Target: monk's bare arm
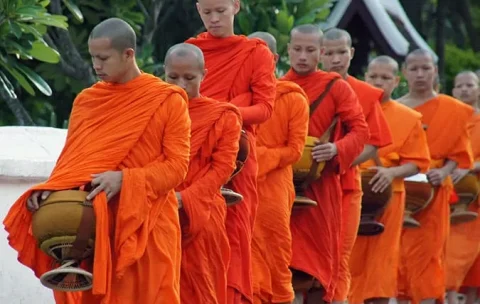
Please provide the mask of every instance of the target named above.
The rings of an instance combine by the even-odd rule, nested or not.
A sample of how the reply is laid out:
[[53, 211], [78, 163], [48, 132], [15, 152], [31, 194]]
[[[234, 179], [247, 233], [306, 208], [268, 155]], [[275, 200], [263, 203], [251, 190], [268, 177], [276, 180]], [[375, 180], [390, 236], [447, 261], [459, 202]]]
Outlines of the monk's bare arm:
[[167, 98], [162, 107], [164, 111], [165, 127], [163, 134], [162, 147], [163, 154], [154, 161], [142, 168], [126, 169], [124, 170], [142, 170], [148, 186], [153, 193], [160, 195], [164, 194], [178, 186], [184, 179], [187, 173], [189, 161], [190, 143], [190, 130], [191, 124], [188, 112], [187, 103], [180, 94], [174, 93]]
[[241, 130], [241, 122], [237, 115], [233, 111], [229, 111], [221, 116], [215, 127], [220, 127], [222, 130], [222, 134], [214, 148], [211, 157], [211, 162], [209, 170], [204, 175], [204, 176], [196, 180], [187, 188], [181, 192], [181, 197], [192, 197], [189, 195], [185, 195], [185, 193], [192, 193], [192, 195], [198, 195], [199, 192], [208, 197], [213, 197], [214, 194], [220, 190], [221, 186], [225, 184], [235, 169], [235, 163], [239, 147], [239, 143]]
[[480, 162], [475, 162], [473, 168], [471, 170], [472, 173], [480, 173]]
[[[266, 46], [262, 45], [258, 45], [252, 54], [253, 75], [251, 79], [250, 88], [252, 92], [252, 101], [251, 106], [245, 107], [237, 104], [241, 113], [244, 125], [251, 125], [260, 124], [271, 118], [276, 92], [275, 65], [273, 56]], [[232, 103], [235, 104], [234, 100]]]
[[343, 172], [350, 167], [355, 159], [362, 151], [369, 138], [369, 132], [362, 109], [355, 94], [349, 85], [343, 80], [338, 80], [332, 88], [331, 93], [334, 99], [336, 107], [336, 112], [339, 116], [341, 122], [347, 129], [347, 134], [342, 138], [335, 142], [337, 149], [338, 161], [340, 166], [339, 171]]
[[367, 143], [364, 147], [364, 148], [360, 155], [356, 158], [352, 164], [352, 166], [355, 166], [360, 164], [372, 158], [376, 155], [378, 148], [375, 146], [368, 144]]

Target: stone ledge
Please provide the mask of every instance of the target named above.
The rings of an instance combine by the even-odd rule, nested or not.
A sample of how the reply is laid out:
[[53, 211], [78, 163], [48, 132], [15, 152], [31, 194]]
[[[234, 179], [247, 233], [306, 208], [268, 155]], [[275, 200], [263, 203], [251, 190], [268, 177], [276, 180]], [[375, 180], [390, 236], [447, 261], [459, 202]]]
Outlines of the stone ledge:
[[65, 142], [67, 131], [66, 129], [61, 129], [45, 127], [30, 127], [8, 126], [6, 127], [0, 127], [0, 141], [1, 145], [0, 152], [0, 179], [5, 180], [43, 180], [49, 177], [58, 157], [62, 150]]

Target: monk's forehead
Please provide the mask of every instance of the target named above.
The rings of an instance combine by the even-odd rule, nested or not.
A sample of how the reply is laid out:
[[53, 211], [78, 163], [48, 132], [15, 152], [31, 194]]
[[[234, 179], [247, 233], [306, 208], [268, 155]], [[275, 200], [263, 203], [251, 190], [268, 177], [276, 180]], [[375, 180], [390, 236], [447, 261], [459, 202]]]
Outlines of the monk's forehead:
[[350, 46], [350, 41], [348, 37], [342, 36], [341, 37], [335, 38], [327, 38], [323, 37], [322, 41], [322, 45], [325, 46]]
[[207, 8], [212, 8], [220, 6], [226, 6], [233, 5], [235, 2], [235, 0], [197, 0], [197, 1], [202, 7]]
[[383, 72], [394, 74], [396, 74], [398, 70], [398, 69], [394, 64], [385, 62], [376, 62], [374, 61], [369, 64], [367, 71], [370, 72], [375, 69], [376, 70], [380, 70]]
[[462, 73], [458, 74], [455, 78], [455, 82], [470, 82], [478, 84], [479, 83], [479, 79], [475, 73], [471, 72], [465, 72], [467, 73]]
[[411, 54], [407, 56], [405, 60], [405, 64], [407, 65], [413, 62], [420, 62], [424, 64], [430, 64], [435, 65], [434, 61], [431, 55], [427, 54]]
[[307, 42], [315, 44], [320, 43], [322, 35], [320, 34], [322, 33], [303, 33], [295, 30], [291, 32], [291, 41], [294, 42], [294, 41], [299, 42]]

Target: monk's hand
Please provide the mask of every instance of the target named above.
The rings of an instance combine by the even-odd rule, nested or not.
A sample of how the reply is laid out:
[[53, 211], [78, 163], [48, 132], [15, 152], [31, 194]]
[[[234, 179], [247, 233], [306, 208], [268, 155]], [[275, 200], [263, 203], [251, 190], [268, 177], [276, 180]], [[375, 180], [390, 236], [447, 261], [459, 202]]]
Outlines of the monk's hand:
[[330, 142], [324, 143], [323, 144], [317, 141], [314, 146], [312, 150], [312, 156], [315, 161], [319, 162], [328, 161], [332, 159], [333, 157], [337, 155], [337, 148], [335, 144]]
[[439, 186], [447, 176], [447, 175], [441, 168], [439, 169], [431, 169], [431, 170], [427, 172], [427, 178], [432, 185], [435, 186]]
[[465, 177], [470, 171], [469, 169], [464, 169], [456, 168], [451, 174], [454, 185], [455, 184], [457, 183]]
[[183, 207], [183, 203], [182, 199], [181, 194], [180, 192], [175, 192], [178, 203], [178, 209], [184, 208]]
[[371, 180], [370, 179], [369, 185], [371, 185], [371, 190], [375, 193], [381, 193], [387, 189], [387, 188], [392, 182], [395, 176], [394, 177], [394, 172], [390, 168], [380, 167], [372, 167], [368, 169], [373, 169], [377, 171], [376, 173]]
[[39, 203], [42, 201], [47, 199], [52, 192], [53, 191], [47, 191], [42, 190], [38, 191], [33, 191], [29, 198], [28, 197], [27, 202], [26, 206], [27, 208], [30, 212], [34, 212], [39, 209]]
[[119, 193], [121, 188], [123, 177], [123, 171], [108, 171], [103, 173], [97, 174], [93, 174], [91, 175], [93, 179], [90, 184], [95, 188], [87, 195], [87, 200], [91, 200], [103, 190], [107, 196], [108, 201], [113, 197]]

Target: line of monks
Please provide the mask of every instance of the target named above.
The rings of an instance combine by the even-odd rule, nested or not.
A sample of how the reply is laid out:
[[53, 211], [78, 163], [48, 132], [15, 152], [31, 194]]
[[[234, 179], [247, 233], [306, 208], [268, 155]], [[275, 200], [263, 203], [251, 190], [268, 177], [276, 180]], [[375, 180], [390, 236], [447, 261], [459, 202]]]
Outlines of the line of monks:
[[[480, 171], [480, 163], [473, 161], [480, 156], [480, 115], [476, 105], [480, 93], [478, 76], [471, 72], [460, 73], [455, 79], [454, 98], [435, 92], [436, 65], [430, 52], [416, 49], [407, 56], [402, 68], [410, 92], [395, 102], [391, 96], [399, 82], [399, 64], [388, 56], [378, 56], [369, 63], [364, 82], [347, 74], [354, 51], [349, 33], [333, 28], [323, 34], [315, 25], [299, 25], [292, 30], [288, 47], [291, 69], [280, 79], [275, 79], [276, 41], [269, 33], [256, 32], [248, 37], [233, 34], [233, 20], [240, 7], [239, 0], [198, 0], [197, 8], [207, 31], [169, 49], [165, 59], [166, 82], [140, 71], [135, 62], [135, 33], [127, 23], [117, 18], [106, 19], [93, 29], [88, 42], [93, 66], [101, 81], [82, 91], [74, 101], [66, 143], [49, 180], [28, 190], [12, 207], [4, 221], [10, 244], [18, 253], [18, 259], [38, 276], [51, 268], [52, 260], [40, 251], [30, 231], [32, 214], [52, 191], [75, 188], [90, 182], [94, 187], [88, 198], [93, 199], [96, 219], [95, 254], [90, 266], [94, 276], [92, 289], [84, 292], [54, 292], [56, 303], [152, 304], [157, 303], [235, 304], [244, 303], [387, 303], [389, 299], [417, 303], [443, 302], [447, 290], [450, 304], [456, 303], [456, 293], [463, 285], [474, 299], [480, 280], [480, 219], [450, 226], [450, 205], [455, 202], [454, 183]], [[374, 236], [358, 235], [362, 210], [362, 171], [375, 170], [368, 186], [373, 194], [392, 189], [390, 201], [377, 221], [384, 225], [383, 233]], [[304, 195], [318, 204], [314, 207], [294, 208], [295, 192], [292, 166], [300, 160], [308, 137], [321, 138], [330, 129], [327, 139], [314, 141], [311, 151], [312, 162], [325, 163], [320, 176], [304, 187]], [[424, 172], [435, 191], [430, 205], [413, 215], [420, 228], [403, 228], [406, 196], [404, 179]], [[248, 135], [248, 159], [240, 165], [237, 160], [242, 129]], [[242, 202], [228, 207], [220, 190], [223, 186], [243, 196]], [[478, 204], [470, 204], [471, 211], [478, 211]], [[241, 165], [241, 170], [231, 179], [233, 171]]]

